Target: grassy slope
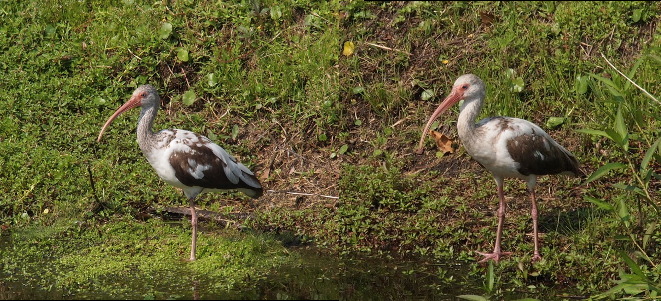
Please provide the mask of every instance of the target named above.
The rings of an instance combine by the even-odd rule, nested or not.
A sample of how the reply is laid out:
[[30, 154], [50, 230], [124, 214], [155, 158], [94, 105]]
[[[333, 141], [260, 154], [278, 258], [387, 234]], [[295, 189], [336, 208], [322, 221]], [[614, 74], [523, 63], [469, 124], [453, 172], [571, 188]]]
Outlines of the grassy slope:
[[[458, 75], [472, 71], [482, 77], [488, 86], [488, 101], [481, 115], [512, 115], [545, 125], [549, 117], [568, 117], [560, 127], [542, 126], [578, 156], [590, 172], [609, 162], [639, 162], [658, 135], [660, 108], [608, 68], [598, 53], [603, 53], [625, 72], [641, 60], [633, 80], [659, 96], [659, 4], [654, 2], [508, 3], [397, 3], [277, 1], [196, 2], [192, 1], [156, 2], [125, 1], [113, 7], [103, 2], [16, 2], [1, 3], [2, 84], [0, 98], [6, 104], [0, 108], [0, 222], [11, 229], [29, 225], [66, 225], [83, 218], [92, 229], [127, 215], [141, 217], [147, 208], [186, 204], [179, 191], [162, 185], [138, 150], [133, 133], [137, 111], [116, 119], [101, 144], [94, 142], [100, 126], [138, 84], [149, 83], [157, 85], [165, 103], [155, 128], [177, 127], [197, 131], [212, 138], [257, 171], [269, 189], [339, 195], [340, 200], [269, 193], [256, 203], [247, 203], [241, 195], [204, 195], [199, 204], [207, 209], [228, 212], [255, 211], [260, 217], [253, 226], [263, 229], [293, 231], [334, 249], [371, 251], [394, 250], [400, 253], [432, 255], [440, 259], [473, 259], [472, 251], [490, 249], [493, 238], [494, 185], [491, 177], [462, 152], [438, 158], [429, 150], [425, 156], [412, 155], [422, 125]], [[632, 173], [622, 170], [589, 185], [578, 185], [578, 181], [549, 176], [540, 180], [544, 262], [530, 267], [528, 201], [511, 201], [504, 246], [517, 254], [497, 267], [500, 273], [510, 273], [510, 282], [543, 285], [568, 284], [586, 293], [607, 289], [623, 265], [614, 250], [636, 250], [631, 243], [613, 240], [616, 234], [632, 234], [639, 240], [659, 214], [647, 205], [638, 210], [635, 194], [612, 188], [615, 182], [633, 183]], [[610, 141], [574, 131], [581, 128], [605, 129], [613, 126], [618, 100], [604, 83], [589, 77], [590, 73], [610, 77], [619, 85], [626, 125], [634, 135], [626, 152]], [[613, 221], [611, 212], [596, 209], [584, 196], [629, 209], [633, 223]], [[658, 275], [659, 255], [653, 246], [661, 239], [656, 233], [644, 247], [657, 265], [640, 264]], [[440, 128], [453, 137], [457, 109], [440, 119]], [[522, 183], [511, 181], [506, 187], [513, 200], [526, 200]], [[356, 52], [349, 57], [339, 54], [344, 40], [356, 43]], [[652, 179], [649, 190], [658, 205], [659, 179]], [[526, 86], [519, 94], [509, 89], [519, 76]], [[181, 102], [186, 91], [194, 91], [196, 98], [191, 106]], [[435, 97], [420, 100], [425, 89]], [[659, 171], [659, 158], [650, 165]], [[576, 76], [584, 77], [585, 90]], [[390, 51], [367, 43], [387, 46]]]

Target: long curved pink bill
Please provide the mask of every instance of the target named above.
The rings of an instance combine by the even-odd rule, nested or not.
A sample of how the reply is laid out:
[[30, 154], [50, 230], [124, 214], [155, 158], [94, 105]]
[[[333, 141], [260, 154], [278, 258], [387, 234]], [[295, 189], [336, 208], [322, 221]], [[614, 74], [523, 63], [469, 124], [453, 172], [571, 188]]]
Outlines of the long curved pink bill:
[[132, 98], [119, 108], [114, 113], [106, 122], [103, 126], [101, 130], [97, 139], [97, 142], [100, 142], [101, 138], [107, 127], [111, 124], [114, 119], [124, 112], [140, 105], [140, 101], [138, 101], [134, 98], [132, 96]]
[[434, 112], [429, 119], [422, 133], [419, 143], [418, 147], [415, 152], [416, 154], [420, 154], [424, 153], [424, 146], [423, 148], [424, 141], [429, 129], [436, 118], [443, 113], [448, 109], [454, 104], [461, 99], [461, 96], [453, 91], [450, 95], [448, 95]]

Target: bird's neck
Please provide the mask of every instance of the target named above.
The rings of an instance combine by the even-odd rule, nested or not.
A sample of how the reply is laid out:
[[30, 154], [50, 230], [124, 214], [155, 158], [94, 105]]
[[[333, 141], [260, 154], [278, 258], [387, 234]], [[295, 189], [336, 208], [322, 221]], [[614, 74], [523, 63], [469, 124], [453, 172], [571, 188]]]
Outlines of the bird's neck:
[[475, 97], [468, 99], [464, 99], [464, 102], [461, 107], [457, 125], [458, 134], [461, 140], [466, 142], [475, 138], [476, 132], [476, 125], [475, 120], [480, 112], [482, 107], [482, 98], [484, 97], [479, 95]]
[[154, 106], [143, 106], [141, 112], [138, 122], [137, 131], [137, 137], [138, 143], [143, 153], [147, 154], [153, 147], [153, 140], [154, 134], [152, 130], [152, 125], [154, 121], [155, 117], [157, 113], [158, 107]]

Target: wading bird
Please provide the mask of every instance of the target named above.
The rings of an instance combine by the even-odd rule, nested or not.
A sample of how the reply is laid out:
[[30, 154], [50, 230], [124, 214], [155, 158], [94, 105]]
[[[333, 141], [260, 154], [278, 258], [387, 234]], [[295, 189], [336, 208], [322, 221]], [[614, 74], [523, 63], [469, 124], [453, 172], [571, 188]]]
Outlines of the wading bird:
[[512, 252], [501, 252], [502, 229], [505, 213], [505, 200], [503, 190], [503, 184], [504, 178], [516, 178], [525, 180], [532, 204], [531, 212], [533, 224], [534, 251], [532, 261], [542, 260], [539, 252], [537, 219], [538, 215], [535, 192], [536, 178], [541, 175], [564, 174], [582, 177], [586, 175], [580, 170], [578, 161], [570, 152], [555, 141], [538, 126], [526, 120], [509, 117], [491, 117], [483, 119], [475, 124], [475, 119], [481, 110], [486, 91], [483, 81], [473, 74], [467, 74], [459, 77], [455, 82], [450, 93], [434, 112], [428, 121], [423, 131], [416, 153], [422, 154], [424, 139], [431, 125], [436, 118], [460, 100], [465, 100], [461, 106], [457, 124], [458, 135], [468, 154], [490, 172], [496, 181], [499, 200], [498, 217], [498, 222], [495, 245], [492, 253], [477, 252], [484, 257], [480, 262], [491, 260], [498, 262], [501, 257]]
[[156, 133], [152, 132], [152, 125], [160, 106], [160, 98], [155, 88], [150, 85], [143, 85], [136, 89], [129, 100], [112, 115], [103, 126], [96, 141], [101, 141], [102, 134], [115, 118], [124, 112], [136, 107], [142, 107], [137, 127], [137, 140], [140, 148], [147, 159], [158, 175], [167, 183], [182, 189], [189, 201], [191, 213], [192, 233], [192, 238], [190, 260], [194, 261], [196, 257], [197, 223], [197, 215], [195, 207], [195, 199], [198, 193], [231, 190], [240, 191], [253, 198], [259, 198], [263, 193], [262, 186], [253, 173], [245, 166], [208, 138], [189, 131], [177, 129], [162, 130]]

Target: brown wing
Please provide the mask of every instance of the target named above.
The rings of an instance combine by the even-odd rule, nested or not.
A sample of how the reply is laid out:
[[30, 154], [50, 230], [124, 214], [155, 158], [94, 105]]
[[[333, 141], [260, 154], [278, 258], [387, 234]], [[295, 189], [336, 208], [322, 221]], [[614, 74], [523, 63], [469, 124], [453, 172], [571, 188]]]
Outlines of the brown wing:
[[509, 153], [513, 160], [519, 163], [518, 171], [524, 175], [542, 175], [568, 173], [578, 176], [584, 176], [584, 173], [580, 170], [578, 161], [570, 152], [556, 142], [545, 133], [538, 130], [533, 130], [531, 134], [525, 134], [514, 137], [507, 141], [507, 148]]
[[[261, 196], [263, 192], [260, 184], [256, 177], [240, 163], [236, 162], [234, 158], [228, 155], [224, 158], [219, 157], [210, 147], [209, 143], [198, 143], [194, 144], [189, 144], [190, 151], [176, 151], [171, 154], [169, 161], [175, 171], [176, 178], [183, 184], [187, 186], [195, 186], [212, 189], [235, 189], [243, 191], [248, 195], [255, 198]], [[228, 172], [236, 173], [228, 176]], [[234, 179], [236, 183], [230, 180], [230, 178]], [[214, 144], [214, 147], [221, 148]], [[222, 153], [226, 154], [223, 149]]]

